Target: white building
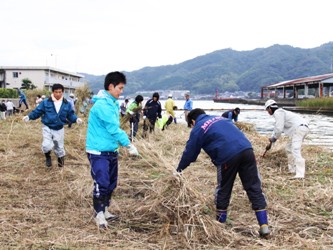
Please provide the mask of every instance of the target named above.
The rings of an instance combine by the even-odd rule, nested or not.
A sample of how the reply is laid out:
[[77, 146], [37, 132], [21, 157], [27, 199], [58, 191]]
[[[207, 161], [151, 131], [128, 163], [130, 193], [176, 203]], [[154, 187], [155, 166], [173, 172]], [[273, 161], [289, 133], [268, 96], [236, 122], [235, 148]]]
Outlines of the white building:
[[39, 89], [47, 88], [51, 91], [52, 84], [59, 83], [63, 85], [65, 89], [65, 96], [69, 95], [69, 93], [74, 93], [75, 89], [84, 85], [84, 82], [82, 81], [83, 75], [54, 68], [45, 66], [38, 67], [38, 66], [29, 67], [23, 66], [0, 66], [0, 88], [20, 88], [22, 83], [22, 79], [28, 79]]

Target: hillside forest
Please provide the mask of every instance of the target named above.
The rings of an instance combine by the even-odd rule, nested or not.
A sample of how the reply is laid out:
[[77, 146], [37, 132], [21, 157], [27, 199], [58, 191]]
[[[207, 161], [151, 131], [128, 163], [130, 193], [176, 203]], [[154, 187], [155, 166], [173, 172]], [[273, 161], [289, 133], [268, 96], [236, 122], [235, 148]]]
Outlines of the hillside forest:
[[[325, 74], [332, 72], [333, 42], [329, 42], [318, 47], [309, 49], [298, 48], [287, 45], [279, 45], [277, 44], [267, 48], [259, 48], [249, 51], [236, 51], [230, 48], [216, 51], [188, 60], [178, 64], [153, 67], [145, 67], [139, 70], [128, 72], [124, 72], [127, 76], [128, 83], [123, 94], [128, 95], [143, 91], [166, 90], [189, 90], [194, 94], [199, 95], [214, 94], [216, 89], [220, 92], [228, 91], [233, 92], [237, 91], [260, 92], [260, 87], [283, 81], [316, 75]], [[105, 75], [98, 76], [85, 73], [79, 73], [84, 75], [87, 82], [94, 93], [96, 93], [102, 88]], [[122, 69], [109, 69], [112, 71]]]

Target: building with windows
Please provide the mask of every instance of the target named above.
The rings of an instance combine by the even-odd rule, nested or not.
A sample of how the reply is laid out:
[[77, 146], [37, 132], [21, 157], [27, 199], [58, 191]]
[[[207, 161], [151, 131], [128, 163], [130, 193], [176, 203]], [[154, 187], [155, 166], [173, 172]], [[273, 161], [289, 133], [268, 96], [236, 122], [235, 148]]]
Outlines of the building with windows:
[[62, 84], [65, 89], [65, 96], [68, 96], [69, 94], [74, 92], [76, 88], [83, 86], [85, 82], [81, 79], [85, 77], [79, 74], [46, 66], [45, 67], [41, 66], [42, 67], [35, 66], [31, 67], [21, 66], [0, 66], [0, 88], [20, 88], [22, 83], [22, 79], [28, 79], [39, 89], [45, 88], [51, 90], [53, 84], [58, 83]]
[[261, 88], [261, 98], [271, 98], [296, 99], [314, 97], [332, 97], [333, 81], [333, 72], [328, 74], [312, 76], [280, 82], [265, 86]]

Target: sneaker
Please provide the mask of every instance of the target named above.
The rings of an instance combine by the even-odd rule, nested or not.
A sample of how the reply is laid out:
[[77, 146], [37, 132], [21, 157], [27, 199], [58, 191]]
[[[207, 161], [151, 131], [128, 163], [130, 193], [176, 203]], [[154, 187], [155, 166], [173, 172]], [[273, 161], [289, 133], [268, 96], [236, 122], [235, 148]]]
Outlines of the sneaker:
[[100, 212], [96, 215], [95, 220], [97, 224], [98, 227], [101, 228], [107, 228], [108, 223], [107, 222], [104, 215], [103, 211]]
[[267, 224], [264, 224], [260, 226], [259, 234], [261, 238], [263, 238], [268, 239], [270, 236], [270, 232], [269, 228]]
[[114, 221], [119, 219], [119, 216], [112, 214], [106, 210], [104, 213], [104, 216], [107, 221]]

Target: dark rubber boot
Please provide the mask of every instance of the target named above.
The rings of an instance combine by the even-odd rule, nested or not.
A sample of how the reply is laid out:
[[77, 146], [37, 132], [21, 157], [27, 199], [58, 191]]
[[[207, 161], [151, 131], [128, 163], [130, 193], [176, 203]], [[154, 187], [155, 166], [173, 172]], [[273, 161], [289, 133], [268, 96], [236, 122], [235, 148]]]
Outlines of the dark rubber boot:
[[64, 157], [60, 157], [59, 159], [58, 157], [58, 167], [64, 167]]
[[46, 153], [45, 154], [46, 160], [45, 165], [46, 163], [46, 167], [51, 167], [52, 166], [52, 162], [50, 154], [52, 152], [48, 152]]
[[216, 217], [217, 221], [219, 221], [221, 223], [225, 223], [227, 219], [227, 210], [225, 210], [217, 209], [216, 212]]

